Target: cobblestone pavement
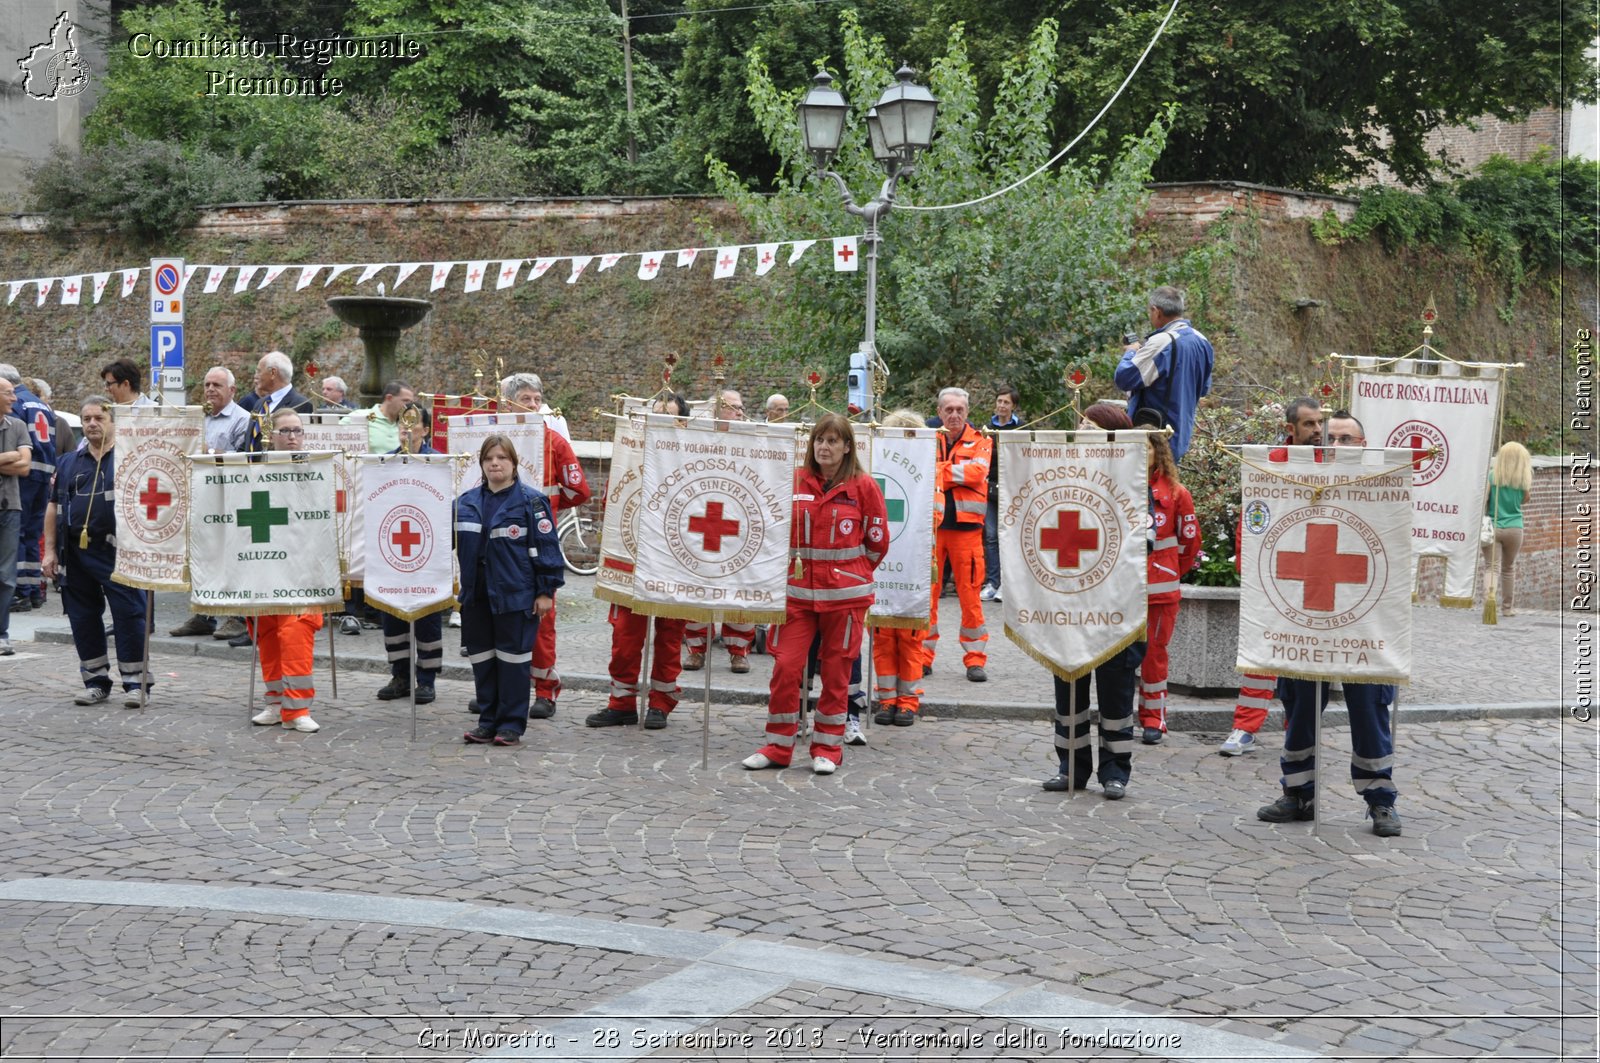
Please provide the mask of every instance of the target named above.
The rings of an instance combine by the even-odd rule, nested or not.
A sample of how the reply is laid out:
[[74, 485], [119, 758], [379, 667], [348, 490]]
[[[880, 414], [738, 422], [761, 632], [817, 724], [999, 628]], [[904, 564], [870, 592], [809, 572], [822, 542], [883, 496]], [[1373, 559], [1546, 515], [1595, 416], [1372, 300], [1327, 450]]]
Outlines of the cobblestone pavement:
[[1596, 730], [1559, 716], [1401, 723], [1397, 766], [1405, 837], [1376, 839], [1342, 776], [1348, 731], [1328, 727], [1330, 781], [1321, 826], [1260, 824], [1253, 810], [1278, 792], [1272, 755], [1218, 758], [1212, 733], [1181, 733], [1137, 751], [1128, 800], [1041, 792], [1054, 758], [1043, 722], [996, 718], [931, 718], [910, 729], [875, 729], [835, 776], [738, 768], [760, 739], [760, 707], [717, 700], [703, 769], [700, 709], [687, 703], [663, 732], [582, 727], [602, 696], [569, 689], [554, 720], [535, 722], [518, 750], [462, 745], [470, 686], [446, 678], [411, 742], [411, 707], [373, 699], [383, 676], [350, 668], [336, 699], [319, 694], [314, 736], [248, 724], [249, 657], [155, 656], [156, 694], [147, 711], [73, 707], [76, 660], [69, 644], [30, 642], [0, 663], [6, 741], [0, 767], [0, 1051], [6, 1059], [175, 1055], [242, 1058], [901, 1059], [1081, 1059], [1111, 1057], [1206, 1059], [1596, 1058], [1597, 957]]

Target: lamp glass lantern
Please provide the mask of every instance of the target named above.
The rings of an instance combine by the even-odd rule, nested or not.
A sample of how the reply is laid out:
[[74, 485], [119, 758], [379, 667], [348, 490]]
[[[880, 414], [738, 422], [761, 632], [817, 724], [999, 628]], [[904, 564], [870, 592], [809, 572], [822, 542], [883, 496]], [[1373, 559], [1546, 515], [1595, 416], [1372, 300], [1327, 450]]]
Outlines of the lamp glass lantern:
[[881, 121], [875, 108], [869, 110], [866, 118], [872, 154], [877, 162], [886, 166], [899, 158], [899, 153], [889, 148], [885, 140]]
[[903, 65], [896, 73], [897, 81], [885, 90], [875, 106], [882, 129], [884, 145], [888, 151], [910, 156], [929, 147], [932, 142], [938, 102], [927, 88], [914, 82], [915, 70]]
[[843, 129], [848, 106], [842, 94], [833, 87], [833, 79], [824, 71], [819, 71], [798, 107], [804, 145], [820, 171], [825, 169], [842, 142]]

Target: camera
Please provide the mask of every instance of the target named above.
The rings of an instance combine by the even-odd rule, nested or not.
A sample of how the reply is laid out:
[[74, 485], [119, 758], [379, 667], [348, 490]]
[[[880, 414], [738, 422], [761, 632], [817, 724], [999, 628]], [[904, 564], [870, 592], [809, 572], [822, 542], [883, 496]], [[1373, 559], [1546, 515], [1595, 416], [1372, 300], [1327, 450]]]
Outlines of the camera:
[[1131, 330], [1123, 332], [1122, 337], [1124, 345], [1136, 345], [1140, 342], [1137, 334]]

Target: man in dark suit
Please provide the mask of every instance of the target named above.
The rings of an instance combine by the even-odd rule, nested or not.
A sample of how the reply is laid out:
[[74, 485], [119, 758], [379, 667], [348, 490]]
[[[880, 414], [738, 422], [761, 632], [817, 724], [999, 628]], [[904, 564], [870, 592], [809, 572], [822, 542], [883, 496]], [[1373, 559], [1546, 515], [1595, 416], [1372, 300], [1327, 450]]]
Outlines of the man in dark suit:
[[255, 391], [239, 399], [239, 405], [253, 416], [247, 450], [254, 452], [262, 450], [259, 414], [269, 417], [280, 410], [292, 410], [306, 415], [313, 411], [313, 401], [292, 386], [293, 364], [287, 355], [280, 351], [271, 351], [261, 357], [255, 375]]

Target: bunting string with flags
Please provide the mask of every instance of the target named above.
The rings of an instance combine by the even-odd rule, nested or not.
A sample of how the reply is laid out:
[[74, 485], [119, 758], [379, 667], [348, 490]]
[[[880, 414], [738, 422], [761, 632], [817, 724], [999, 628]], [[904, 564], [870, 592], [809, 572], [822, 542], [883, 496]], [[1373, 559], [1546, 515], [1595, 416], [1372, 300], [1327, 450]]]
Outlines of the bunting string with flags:
[[779, 622], [785, 619], [796, 442], [793, 426], [695, 420], [683, 423], [671, 415], [647, 415], [633, 589], [635, 611], [657, 616], [750, 623]]
[[1076, 432], [1006, 431], [995, 434], [1001, 472], [998, 505], [1002, 570], [1006, 573], [1005, 632], [1014, 643], [1060, 678], [1070, 683], [1146, 635], [1146, 529], [1148, 525], [1147, 440], [1144, 431], [1115, 433], [1114, 439], [1098, 429]]
[[187, 538], [190, 509], [190, 476], [184, 458], [204, 451], [204, 412], [197, 406], [113, 407], [116, 424], [116, 567], [111, 577], [116, 583], [153, 591], [188, 591]]
[[343, 607], [332, 453], [270, 452], [266, 453], [188, 456], [192, 511], [189, 527], [189, 563], [192, 610], [210, 615], [258, 615], [340, 611]]
[[[430, 277], [430, 291], [444, 290], [456, 265], [465, 266], [461, 288], [464, 295], [515, 287], [523, 263], [532, 263], [520, 283], [536, 282], [560, 262], [568, 263], [567, 284], [577, 283], [584, 275], [605, 273], [630, 258], [639, 260], [634, 274], [639, 280], [654, 281], [670, 256], [678, 268], [694, 267], [702, 257], [712, 260], [714, 279], [728, 279], [740, 274], [742, 262], [754, 262], [741, 270], [759, 277], [767, 275], [780, 262], [794, 267], [814, 244], [825, 241], [832, 249], [834, 271], [858, 271], [858, 236], [847, 236], [707, 247], [535, 256], [500, 261], [445, 259], [430, 262], [186, 264], [183, 283], [198, 272], [203, 278], [202, 295], [223, 293], [227, 273], [234, 273], [233, 294], [269, 288], [286, 270], [297, 269], [294, 291], [306, 290], [326, 270], [323, 289], [347, 271], [359, 270], [355, 283], [358, 287], [374, 281], [387, 269], [396, 271], [390, 289], [398, 289], [411, 275], [426, 266]], [[96, 304], [114, 270], [76, 270], [57, 276], [0, 280], [12, 301], [26, 284], [36, 286], [36, 306], [46, 305], [52, 292], [61, 292], [55, 305], [80, 305], [85, 277], [93, 276]], [[121, 270], [120, 297], [131, 297], [145, 267]], [[497, 280], [492, 286], [484, 283], [493, 274]], [[597, 267], [591, 271], [586, 268], [597, 260]]]
[[1275, 448], [1251, 445], [1241, 451], [1242, 524], [1240, 622], [1237, 669], [1242, 672], [1314, 680], [1341, 680], [1374, 683], [1408, 683], [1411, 667], [1411, 591], [1404, 577], [1410, 560], [1413, 505], [1411, 449], [1286, 447], [1283, 461], [1268, 460]]
[[453, 608], [458, 587], [453, 532], [458, 457], [447, 455], [365, 455], [359, 458], [362, 497], [365, 568], [363, 584], [367, 603], [406, 622]]
[[1416, 587], [1417, 564], [1422, 557], [1437, 556], [1445, 560], [1445, 576], [1440, 605], [1467, 609], [1472, 606], [1488, 471], [1497, 438], [1504, 367], [1441, 361], [1420, 362], [1409, 359], [1382, 362], [1392, 370], [1378, 373], [1379, 359], [1360, 357], [1349, 360], [1356, 370], [1351, 375], [1350, 408], [1363, 425], [1369, 444], [1409, 450], [1413, 472], [1412, 554], [1409, 586]]
[[937, 431], [926, 429], [877, 428], [863, 453], [869, 456], [869, 470], [883, 494], [887, 513], [889, 544], [884, 559], [876, 571], [876, 597], [867, 617], [870, 624], [888, 627], [923, 628], [928, 625], [931, 607], [935, 515], [933, 509]]
[[482, 443], [488, 436], [498, 434], [508, 436], [516, 449], [521, 481], [541, 492], [545, 491], [544, 448], [545, 417], [536, 413], [482, 413], [453, 417], [448, 420], [448, 453], [468, 456], [470, 460], [463, 471], [460, 488], [463, 493], [482, 484], [482, 474], [478, 456]]
[[639, 503], [642, 485], [644, 434], [643, 414], [650, 408], [648, 400], [625, 396], [622, 400], [622, 414], [616, 420], [607, 485], [601, 539], [601, 555], [594, 593], [600, 599], [632, 609], [635, 603], [633, 587], [639, 523]]

